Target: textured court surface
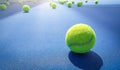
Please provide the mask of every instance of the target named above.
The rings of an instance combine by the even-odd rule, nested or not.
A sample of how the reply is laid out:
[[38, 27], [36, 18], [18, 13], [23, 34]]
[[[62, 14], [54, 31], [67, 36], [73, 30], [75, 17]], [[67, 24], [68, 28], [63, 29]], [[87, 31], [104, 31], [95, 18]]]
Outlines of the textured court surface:
[[[67, 6], [58, 5], [57, 9], [54, 10], [50, 8], [48, 3], [44, 3], [42, 4], [32, 8], [30, 12], [31, 13], [24, 13], [21, 11], [6, 17], [0, 19], [0, 70], [77, 70], [81, 69], [86, 70], [120, 70], [120, 18], [120, 5], [100, 5], [96, 6], [92, 5], [85, 5], [79, 8], [75, 6], [74, 5], [72, 9], [65, 7]], [[93, 49], [88, 53], [84, 55], [78, 55], [71, 52], [68, 48], [65, 43], [65, 36], [67, 29], [77, 23], [85, 23], [91, 26], [96, 32], [97, 37], [97, 41]]]

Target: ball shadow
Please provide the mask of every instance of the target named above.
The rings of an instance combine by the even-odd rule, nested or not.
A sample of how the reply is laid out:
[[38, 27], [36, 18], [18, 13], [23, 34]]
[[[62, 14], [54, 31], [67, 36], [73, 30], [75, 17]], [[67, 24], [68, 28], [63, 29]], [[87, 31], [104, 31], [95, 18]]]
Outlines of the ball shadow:
[[84, 70], [100, 70], [101, 66], [103, 65], [103, 61], [99, 55], [92, 51], [89, 52], [85, 54], [78, 54], [71, 52], [69, 52], [69, 56], [68, 54], [69, 59], [72, 63], [73, 64], [77, 67]]

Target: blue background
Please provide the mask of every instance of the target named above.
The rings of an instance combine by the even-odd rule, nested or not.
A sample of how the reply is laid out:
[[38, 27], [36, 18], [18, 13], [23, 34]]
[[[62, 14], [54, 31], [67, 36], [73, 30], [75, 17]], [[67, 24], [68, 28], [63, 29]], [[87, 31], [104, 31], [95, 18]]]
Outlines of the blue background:
[[[120, 6], [119, 4], [113, 5], [115, 4], [103, 5], [84, 5], [81, 7], [76, 7], [75, 5], [71, 8], [67, 8], [67, 6], [65, 5], [59, 5], [59, 3], [56, 9], [54, 9], [50, 8], [49, 4], [50, 3], [46, 2], [39, 5], [32, 7], [32, 8], [29, 13], [25, 13], [22, 11], [18, 11], [13, 8], [12, 11], [16, 11], [15, 13], [9, 12], [9, 8], [5, 11], [0, 11], [0, 63], [0, 69], [3, 70], [120, 70]], [[78, 23], [84, 23], [90, 25], [95, 31], [97, 36], [97, 40], [95, 45], [93, 49], [92, 48], [90, 52], [83, 55], [81, 54], [75, 54], [71, 52], [65, 43], [65, 35], [68, 29], [72, 26]], [[116, 4], [117, 2], [119, 0], [116, 0]]]

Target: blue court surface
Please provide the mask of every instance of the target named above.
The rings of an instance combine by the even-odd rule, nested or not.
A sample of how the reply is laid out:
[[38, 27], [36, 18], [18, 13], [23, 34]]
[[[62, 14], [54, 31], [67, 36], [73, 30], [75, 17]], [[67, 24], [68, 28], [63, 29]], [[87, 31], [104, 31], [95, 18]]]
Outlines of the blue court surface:
[[[113, 4], [105, 5], [107, 4], [101, 5], [103, 4], [93, 5], [84, 5], [81, 7], [76, 7], [75, 4], [72, 8], [68, 8], [66, 5], [62, 5], [58, 4], [56, 9], [53, 9], [50, 7], [48, 2], [45, 2], [31, 8], [30, 12], [29, 13], [25, 13], [22, 11], [10, 14], [12, 12], [0, 11], [0, 69], [1, 70], [120, 70], [120, 5], [118, 4]], [[70, 51], [65, 42], [65, 36], [68, 29], [72, 26], [78, 23], [84, 23], [89, 25], [94, 29], [96, 33], [97, 39], [96, 43], [93, 49], [89, 52], [85, 54], [75, 54]]]

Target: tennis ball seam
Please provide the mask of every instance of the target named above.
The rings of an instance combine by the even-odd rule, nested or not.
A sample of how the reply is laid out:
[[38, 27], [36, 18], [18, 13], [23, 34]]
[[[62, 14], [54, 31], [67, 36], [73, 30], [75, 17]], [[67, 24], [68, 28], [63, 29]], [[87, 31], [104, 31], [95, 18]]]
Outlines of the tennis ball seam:
[[68, 32], [67, 30], [65, 41], [66, 39], [66, 43], [72, 52], [79, 53], [85, 53], [89, 51], [90, 51], [91, 47], [92, 49], [95, 44], [96, 40], [96, 35], [93, 29], [91, 29], [93, 28], [86, 24], [77, 24], [68, 29]]
[[93, 34], [91, 37], [87, 42], [83, 43], [75, 44], [71, 44], [69, 45], [70, 47], [75, 46], [84, 46], [90, 43], [94, 38]]

